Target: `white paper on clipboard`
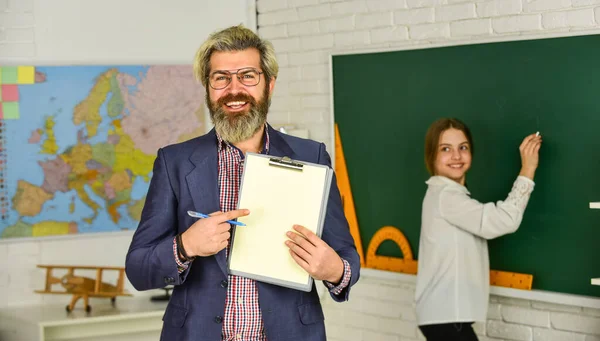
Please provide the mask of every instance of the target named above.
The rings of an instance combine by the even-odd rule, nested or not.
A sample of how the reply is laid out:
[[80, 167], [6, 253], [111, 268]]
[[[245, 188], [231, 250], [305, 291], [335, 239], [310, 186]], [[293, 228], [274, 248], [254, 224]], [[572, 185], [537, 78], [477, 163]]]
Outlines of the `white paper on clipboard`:
[[249, 209], [249, 215], [237, 219], [247, 226], [235, 226], [228, 262], [229, 273], [269, 283], [306, 291], [311, 291], [313, 280], [311, 276], [294, 261], [289, 253], [289, 249], [284, 243], [287, 239], [286, 232], [292, 230], [295, 224], [302, 225], [320, 237], [322, 231], [333, 173], [332, 169], [324, 165], [304, 162], [284, 158], [252, 153], [247, 153], [244, 168], [238, 203], [239, 208]]

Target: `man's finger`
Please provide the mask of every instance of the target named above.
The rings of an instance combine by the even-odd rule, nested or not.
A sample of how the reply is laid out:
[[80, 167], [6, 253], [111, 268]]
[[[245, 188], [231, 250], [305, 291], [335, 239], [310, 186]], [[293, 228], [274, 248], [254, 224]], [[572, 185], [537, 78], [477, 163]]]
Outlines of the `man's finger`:
[[309, 266], [307, 262], [300, 257], [290, 249], [289, 252], [292, 257], [296, 263], [306, 271], [308, 272]]
[[220, 223], [228, 220], [232, 220], [238, 218], [238, 217], [247, 216], [250, 212], [249, 210], [245, 209], [237, 209], [239, 210], [235, 210], [229, 211], [215, 217], [216, 220]]
[[308, 263], [312, 257], [311, 254], [297, 244], [291, 241], [286, 241], [285, 243], [288, 248]]
[[219, 234], [227, 232], [231, 229], [231, 225], [229, 223], [225, 222], [218, 224], [216, 228], [216, 233], [220, 233]]
[[316, 246], [306, 239], [306, 237], [297, 233], [291, 232], [293, 231], [288, 231], [286, 234], [288, 238], [290, 238], [293, 242], [297, 244], [308, 252], [312, 254], [311, 250], [315, 248]]
[[293, 228], [300, 233], [305, 236], [306, 239], [316, 246], [322, 241], [319, 237], [310, 230], [300, 225], [294, 225]]
[[218, 252], [222, 250], [227, 247], [229, 242], [227, 241], [229, 240], [226, 240], [222, 241], [219, 245], [219, 247]]
[[224, 241], [230, 240], [229, 239], [231, 235], [231, 233], [229, 232], [224, 232], [219, 235], [219, 237], [221, 240], [221, 241], [225, 240]]

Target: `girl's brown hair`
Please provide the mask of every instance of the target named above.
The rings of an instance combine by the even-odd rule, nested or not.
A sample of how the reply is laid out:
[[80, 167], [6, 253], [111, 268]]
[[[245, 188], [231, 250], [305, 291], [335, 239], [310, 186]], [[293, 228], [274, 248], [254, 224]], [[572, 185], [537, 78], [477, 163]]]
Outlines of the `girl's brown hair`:
[[441, 134], [445, 131], [452, 128], [462, 131], [466, 137], [470, 147], [471, 155], [474, 153], [474, 147], [470, 130], [463, 122], [455, 118], [443, 118], [437, 120], [431, 124], [427, 131], [425, 139], [425, 165], [430, 175], [435, 175], [435, 161], [437, 157], [439, 141]]

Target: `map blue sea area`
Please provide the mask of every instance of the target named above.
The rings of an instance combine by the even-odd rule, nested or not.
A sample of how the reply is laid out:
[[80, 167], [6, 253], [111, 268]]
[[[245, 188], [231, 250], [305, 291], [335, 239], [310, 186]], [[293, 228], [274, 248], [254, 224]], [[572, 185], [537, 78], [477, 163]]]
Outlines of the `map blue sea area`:
[[134, 230], [139, 222], [158, 149], [167, 145], [187, 140], [206, 132], [204, 95], [206, 90], [195, 79], [190, 65], [159, 65], [154, 66], [98, 66], [0, 67], [0, 194], [0, 238], [31, 237], [107, 231]]

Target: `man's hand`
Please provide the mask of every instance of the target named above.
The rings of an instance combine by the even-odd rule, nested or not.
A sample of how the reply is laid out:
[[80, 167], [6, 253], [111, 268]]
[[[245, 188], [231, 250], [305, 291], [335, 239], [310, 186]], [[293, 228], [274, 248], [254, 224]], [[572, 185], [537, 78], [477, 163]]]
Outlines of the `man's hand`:
[[233, 210], [225, 213], [221, 212], [212, 213], [209, 218], [204, 218], [197, 221], [186, 231], [182, 235], [182, 246], [189, 257], [199, 256], [204, 257], [214, 255], [223, 249], [228, 245], [228, 241], [230, 237], [230, 224], [225, 221], [232, 220], [249, 214], [249, 210], [245, 209]]
[[326, 243], [311, 231], [300, 225], [293, 225], [293, 229], [299, 233], [288, 231], [287, 236], [291, 239], [285, 242], [289, 248], [292, 258], [315, 279], [320, 280], [324, 280], [336, 284], [340, 282], [343, 274], [344, 268], [343, 262], [337, 253]]

